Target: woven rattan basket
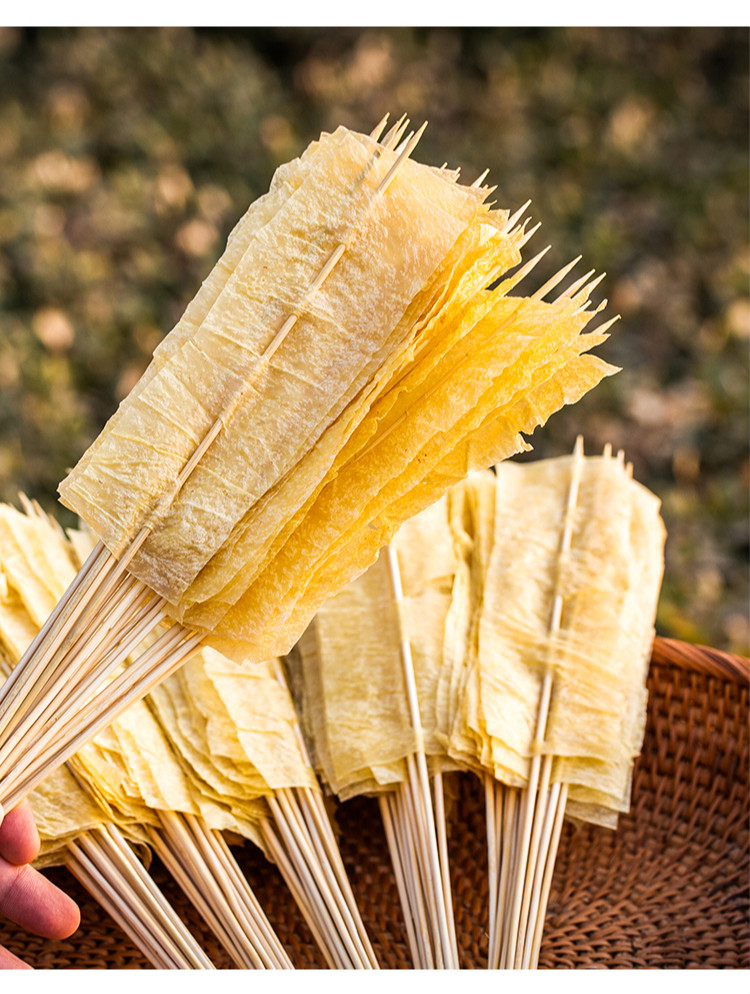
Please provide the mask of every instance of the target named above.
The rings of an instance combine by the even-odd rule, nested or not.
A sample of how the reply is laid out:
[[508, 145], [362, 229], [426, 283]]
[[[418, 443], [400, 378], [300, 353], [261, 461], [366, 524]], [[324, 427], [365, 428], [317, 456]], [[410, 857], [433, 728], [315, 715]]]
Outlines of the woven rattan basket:
[[[748, 968], [750, 964], [750, 880], [748, 780], [748, 660], [678, 642], [656, 639], [649, 678], [649, 719], [643, 753], [635, 767], [632, 809], [616, 831], [566, 825], [560, 847], [540, 958], [540, 968]], [[342, 852], [366, 923], [383, 967], [407, 968], [410, 964], [397, 894], [376, 803], [361, 798], [338, 810]], [[451, 861], [462, 966], [483, 969], [487, 954], [487, 875], [483, 796], [478, 780], [468, 775], [460, 780], [452, 818]], [[82, 927], [69, 941], [53, 943], [39, 940], [0, 922], [0, 942], [36, 968], [139, 969], [149, 964], [64, 869], [50, 871], [53, 878], [81, 903]], [[325, 965], [280, 878], [258, 853], [247, 846], [236, 855], [298, 968], [316, 968]], [[219, 967], [230, 967], [230, 962], [159, 864], [151, 871]]]

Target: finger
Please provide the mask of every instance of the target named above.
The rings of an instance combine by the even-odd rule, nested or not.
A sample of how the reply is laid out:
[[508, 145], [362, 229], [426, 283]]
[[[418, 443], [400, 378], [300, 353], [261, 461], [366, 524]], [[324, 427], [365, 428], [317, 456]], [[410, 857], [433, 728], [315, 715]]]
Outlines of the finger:
[[32, 968], [10, 952], [4, 948], [0, 946], [0, 970], [31, 970]]
[[0, 913], [26, 930], [49, 939], [64, 939], [71, 935], [80, 923], [80, 912], [75, 902], [45, 877], [31, 866], [15, 866], [0, 858]]
[[19, 865], [33, 861], [39, 853], [40, 841], [34, 817], [30, 805], [25, 800], [6, 815], [0, 826], [0, 857], [13, 864]]

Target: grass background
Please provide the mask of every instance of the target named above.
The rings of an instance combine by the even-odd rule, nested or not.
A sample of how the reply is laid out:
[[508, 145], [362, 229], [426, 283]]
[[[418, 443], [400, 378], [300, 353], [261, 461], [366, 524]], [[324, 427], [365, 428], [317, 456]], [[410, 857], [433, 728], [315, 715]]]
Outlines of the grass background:
[[535, 457], [567, 453], [580, 431], [591, 453], [608, 441], [625, 450], [639, 480], [661, 496], [668, 532], [667, 567], [657, 626], [661, 633], [748, 654], [748, 340], [750, 333], [748, 234], [748, 30], [744, 28], [473, 29], [439, 28], [265, 29], [0, 29], [0, 500], [14, 501], [20, 489], [55, 511], [55, 488], [141, 374], [154, 347], [176, 320], [213, 264], [233, 223], [251, 200], [266, 190], [275, 167], [339, 124], [368, 131], [385, 112], [431, 122], [417, 155], [422, 161], [460, 165], [467, 182], [488, 166], [499, 206], [514, 208], [532, 197], [532, 214], [544, 223], [529, 249], [552, 244], [538, 281], [581, 252], [584, 266], [609, 273], [598, 291], [623, 318], [600, 355], [624, 368], [575, 407], [558, 414], [534, 437]]

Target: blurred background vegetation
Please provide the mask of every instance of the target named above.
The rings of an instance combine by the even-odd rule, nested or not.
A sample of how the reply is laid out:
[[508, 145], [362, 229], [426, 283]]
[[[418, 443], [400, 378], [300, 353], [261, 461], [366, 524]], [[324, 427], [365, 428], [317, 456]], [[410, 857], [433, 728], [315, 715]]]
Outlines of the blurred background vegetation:
[[555, 416], [533, 441], [537, 457], [568, 452], [580, 430], [591, 453], [608, 441], [634, 461], [635, 476], [660, 496], [669, 533], [666, 576], [658, 623], [660, 633], [748, 653], [748, 341], [750, 330], [748, 235], [748, 31], [744, 28], [630, 29], [281, 28], [277, 29], [0, 29], [0, 499], [13, 502], [21, 489], [54, 511], [56, 487], [142, 373], [156, 344], [176, 320], [214, 262], [233, 223], [252, 200], [266, 190], [275, 166], [299, 153], [318, 133], [341, 124], [369, 131], [385, 111], [431, 122], [419, 150], [420, 161], [461, 166], [467, 182], [488, 166], [499, 205], [515, 208], [528, 199], [543, 227], [529, 247], [553, 244], [538, 280], [581, 252], [584, 266], [609, 273], [599, 292], [623, 318], [601, 355], [624, 368], [580, 404]]

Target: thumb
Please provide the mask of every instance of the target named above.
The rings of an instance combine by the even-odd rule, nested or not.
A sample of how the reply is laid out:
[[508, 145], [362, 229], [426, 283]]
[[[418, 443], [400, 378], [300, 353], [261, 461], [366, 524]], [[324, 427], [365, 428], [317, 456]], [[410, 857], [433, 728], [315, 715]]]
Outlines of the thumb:
[[0, 824], [1, 826], [4, 818], [4, 810], [1, 802], [0, 804]]

